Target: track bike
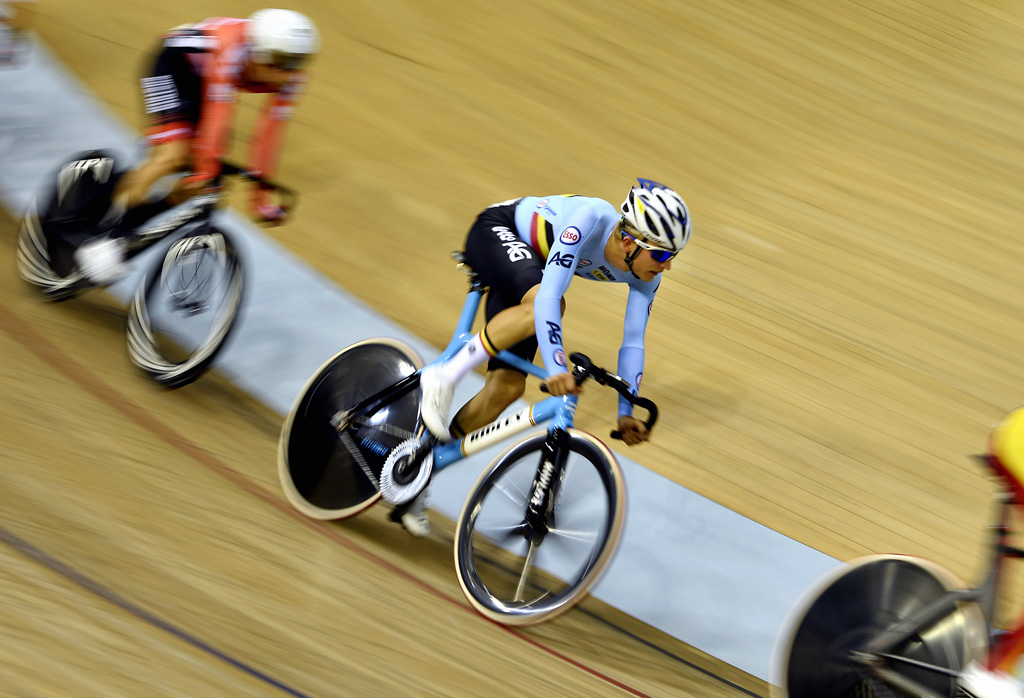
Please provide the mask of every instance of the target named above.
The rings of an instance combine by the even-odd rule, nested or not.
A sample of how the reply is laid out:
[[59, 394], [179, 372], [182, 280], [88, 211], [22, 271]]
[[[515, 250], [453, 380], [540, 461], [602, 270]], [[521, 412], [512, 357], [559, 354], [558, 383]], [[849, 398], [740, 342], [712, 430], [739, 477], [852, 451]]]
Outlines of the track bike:
[[1008, 629], [996, 629], [994, 619], [998, 606], [1007, 599], [1006, 566], [1012, 560], [1024, 557], [1024, 550], [1013, 546], [1014, 523], [1024, 511], [1024, 408], [1016, 409], [994, 426], [984, 462], [997, 479], [998, 520], [991, 530], [991, 559], [985, 579], [976, 588], [968, 588], [949, 571], [928, 560], [909, 556], [887, 555], [867, 556], [830, 572], [809, 589], [792, 608], [773, 650], [773, 695], [794, 698], [898, 697], [945, 698], [968, 696], [975, 698], [1021, 698], [1024, 693], [1007, 675], [1024, 651], [1024, 615]]
[[[624, 518], [625, 493], [622, 472], [612, 452], [599, 439], [573, 427], [578, 396], [547, 397], [448, 444], [431, 437], [420, 420], [419, 370], [424, 366], [414, 350], [398, 340], [382, 338], [355, 343], [336, 354], [319, 368], [301, 391], [284, 424], [279, 444], [279, 476], [288, 501], [306, 516], [326, 521], [355, 516], [383, 498], [395, 505], [393, 521], [426, 486], [433, 473], [546, 421], [548, 429], [524, 437], [509, 447], [480, 475], [464, 504], [456, 526], [454, 549], [456, 572], [467, 599], [482, 615], [506, 625], [526, 625], [551, 619], [577, 604], [605, 570], [619, 539]], [[653, 428], [658, 410], [652, 401], [632, 395], [627, 383], [581, 354], [572, 354], [573, 374], [580, 385], [589, 379], [613, 389], [647, 412], [646, 428]], [[438, 361], [451, 357], [472, 335], [472, 324], [486, 289], [457, 252], [454, 256], [470, 277], [469, 290], [453, 337]], [[529, 375], [546, 378], [542, 369], [506, 351], [499, 358]]]
[[[244, 277], [241, 260], [230, 234], [215, 222], [213, 215], [225, 196], [224, 189], [217, 187], [175, 206], [163, 201], [145, 204], [127, 213], [119, 229], [126, 234], [126, 258], [132, 258], [162, 241], [169, 241], [164, 251], [146, 269], [127, 310], [127, 343], [130, 360], [157, 383], [173, 389], [194, 382], [212, 363], [236, 324], [243, 299]], [[75, 156], [61, 166], [47, 188], [34, 198], [19, 228], [17, 262], [20, 275], [51, 301], [65, 300], [97, 286], [84, 276], [72, 256], [77, 247], [95, 235], [97, 224], [110, 205], [110, 195], [119, 172], [114, 156], [104, 151], [93, 151]], [[222, 176], [235, 176], [278, 191], [286, 207], [293, 206], [296, 196], [291, 190], [252, 175], [231, 163], [222, 163]]]

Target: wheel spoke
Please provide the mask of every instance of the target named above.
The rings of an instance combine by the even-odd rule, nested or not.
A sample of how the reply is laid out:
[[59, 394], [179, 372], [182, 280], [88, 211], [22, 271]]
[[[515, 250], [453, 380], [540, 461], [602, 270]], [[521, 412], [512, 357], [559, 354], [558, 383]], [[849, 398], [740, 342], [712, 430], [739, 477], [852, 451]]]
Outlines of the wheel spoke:
[[500, 525], [495, 524], [484, 526], [478, 526], [476, 530], [477, 535], [483, 535], [500, 547], [507, 549], [511, 547], [509, 543], [516, 539], [525, 540], [524, 534], [525, 528], [525, 523], [516, 523], [518, 524]]
[[561, 540], [570, 543], [580, 543], [593, 545], [599, 538], [600, 531], [590, 530], [570, 529], [555, 527], [549, 527], [546, 538], [552, 537], [556, 540]]
[[533, 566], [533, 560], [539, 543], [535, 539], [530, 541], [528, 553], [523, 563], [523, 567], [520, 573], [519, 581], [514, 598], [515, 602], [522, 603], [524, 600], [523, 596], [526, 584]]

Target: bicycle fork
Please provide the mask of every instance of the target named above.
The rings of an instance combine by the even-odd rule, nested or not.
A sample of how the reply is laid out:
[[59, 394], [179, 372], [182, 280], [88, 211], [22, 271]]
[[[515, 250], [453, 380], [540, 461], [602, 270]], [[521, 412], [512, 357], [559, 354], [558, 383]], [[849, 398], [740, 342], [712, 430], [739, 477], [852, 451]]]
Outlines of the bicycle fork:
[[548, 435], [541, 452], [541, 459], [530, 489], [523, 528], [523, 534], [529, 545], [527, 554], [516, 590], [515, 601], [522, 603], [526, 586], [536, 552], [544, 537], [550, 529], [554, 518], [554, 507], [561, 489], [568, 455], [568, 434], [564, 429], [556, 428]]

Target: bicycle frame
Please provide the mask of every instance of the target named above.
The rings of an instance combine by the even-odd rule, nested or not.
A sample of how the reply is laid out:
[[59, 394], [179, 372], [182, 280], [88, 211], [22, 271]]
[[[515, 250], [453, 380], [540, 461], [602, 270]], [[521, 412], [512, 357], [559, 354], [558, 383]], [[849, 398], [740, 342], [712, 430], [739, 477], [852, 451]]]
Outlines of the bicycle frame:
[[131, 258], [189, 225], [209, 225], [212, 213], [221, 199], [220, 192], [193, 196], [171, 217], [164, 221], [154, 222], [154, 218], [162, 213], [178, 207], [170, 207], [160, 202], [152, 204], [152, 208], [141, 210], [139, 216], [142, 220], [141, 224], [132, 231], [126, 255]]
[[[574, 425], [574, 419], [578, 398], [572, 394], [560, 397], [549, 397], [505, 417], [500, 417], [492, 423], [474, 431], [451, 443], [436, 445], [433, 450], [434, 460], [433, 467], [436, 471], [532, 427], [551, 420], [549, 431], [566, 430]], [[473, 337], [472, 326], [486, 289], [474, 274], [457, 326], [449, 344], [436, 362], [444, 361], [452, 356]], [[547, 374], [534, 364], [504, 350], [498, 353], [497, 358], [530, 375], [545, 379]]]
[[[497, 420], [450, 443], [436, 443], [433, 447], [433, 469], [437, 471], [523, 431], [548, 421], [552, 422], [550, 430], [566, 430], [574, 425], [574, 417], [578, 399], [574, 394], [560, 397], [550, 397]], [[455, 330], [447, 348], [436, 361], [440, 362], [452, 356], [473, 336], [472, 326], [486, 289], [474, 275]], [[344, 414], [335, 417], [332, 424], [340, 431], [359, 414], [374, 413], [377, 409], [416, 388], [419, 382], [419, 374], [413, 374], [363, 401]], [[535, 365], [507, 351], [500, 351], [497, 358], [526, 373], [544, 379], [547, 375]], [[429, 443], [429, 436], [425, 433], [422, 437], [424, 446]]]
[[[194, 195], [177, 206], [161, 201], [141, 205], [127, 214], [137, 221], [133, 228], [127, 252], [128, 257], [134, 256], [163, 239], [192, 224], [209, 225], [213, 213], [227, 194], [226, 188], [217, 188], [211, 191]], [[277, 191], [284, 200], [283, 208], [291, 209], [294, 205], [297, 196], [293, 190], [250, 173], [244, 168], [229, 162], [222, 162], [218, 183], [225, 177], [235, 176], [258, 185]], [[177, 208], [181, 209], [165, 221], [153, 222], [160, 214]]]
[[986, 663], [988, 668], [1009, 672], [1014, 664], [1024, 653], [1024, 610], [1017, 618], [1015, 625], [1009, 631], [999, 632], [993, 627], [997, 599], [1004, 566], [1009, 560], [1024, 558], [1024, 551], [1010, 544], [1010, 539], [1014, 533], [1009, 523], [1010, 513], [1016, 508], [1024, 514], [1024, 486], [1015, 474], [1011, 463], [1006, 462], [995, 453], [991, 453], [984, 459], [998, 477], [1001, 488], [996, 497], [1001, 501], [999, 521], [993, 528], [993, 548], [992, 561], [989, 574], [978, 590], [982, 609], [989, 624], [990, 638], [988, 655]]

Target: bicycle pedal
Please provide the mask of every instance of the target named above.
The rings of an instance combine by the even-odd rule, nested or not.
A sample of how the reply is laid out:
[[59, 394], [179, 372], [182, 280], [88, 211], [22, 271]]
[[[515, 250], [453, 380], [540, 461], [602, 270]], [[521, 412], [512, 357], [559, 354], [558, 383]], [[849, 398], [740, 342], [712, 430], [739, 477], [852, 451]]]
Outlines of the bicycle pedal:
[[395, 507], [389, 515], [390, 520], [401, 525], [412, 537], [422, 538], [428, 535], [430, 531], [430, 523], [427, 511], [428, 505], [426, 490], [411, 501]]

